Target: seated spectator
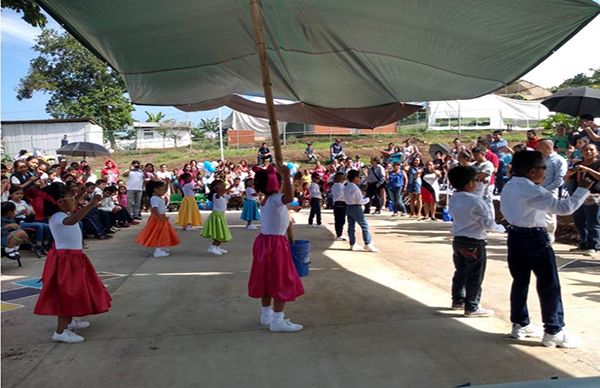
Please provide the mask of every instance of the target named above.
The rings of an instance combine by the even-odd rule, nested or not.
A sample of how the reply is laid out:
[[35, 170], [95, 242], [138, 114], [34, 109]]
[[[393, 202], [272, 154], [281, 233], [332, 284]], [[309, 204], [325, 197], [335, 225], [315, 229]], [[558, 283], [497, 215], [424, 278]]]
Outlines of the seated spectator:
[[334, 143], [331, 144], [330, 149], [330, 155], [331, 161], [342, 159], [346, 158], [344, 151], [342, 142], [340, 138], [336, 138]]
[[16, 207], [14, 203], [10, 202], [2, 202], [1, 205], [1, 245], [5, 252], [8, 258], [15, 260], [20, 259], [19, 249], [21, 244], [29, 241], [28, 235], [15, 220], [16, 212]]
[[9, 200], [9, 189], [10, 187], [9, 178], [3, 175], [2, 174], [1, 181], [1, 201], [4, 202]]
[[273, 163], [272, 162], [272, 157], [270, 149], [268, 148], [266, 143], [262, 143], [261, 147], [258, 149], [257, 160], [259, 165], [263, 164], [267, 164], [265, 162]]
[[119, 205], [115, 204], [113, 197], [117, 194], [117, 190], [118, 190], [116, 186], [108, 186], [103, 189], [103, 198], [100, 203], [98, 209], [107, 213], [110, 219], [112, 226], [127, 228], [133, 220], [126, 208]]
[[312, 143], [307, 143], [307, 146], [305, 150], [305, 154], [307, 157], [307, 161], [310, 162], [314, 161], [315, 162], [317, 161], [317, 157], [314, 152], [314, 147], [313, 149]]
[[20, 225], [22, 229], [35, 231], [35, 237], [34, 242], [32, 245], [32, 251], [40, 258], [46, 255], [49, 249], [52, 238], [48, 224], [43, 222], [36, 222], [34, 216], [34, 208], [23, 199], [24, 193], [21, 188], [11, 188], [10, 193], [10, 202], [14, 204], [16, 208], [15, 221]]
[[233, 208], [239, 210], [243, 203], [243, 199], [242, 195], [244, 191], [243, 186], [239, 183], [241, 182], [240, 178], [236, 177], [233, 182], [229, 187], [229, 191], [230, 197], [228, 201], [228, 208]]

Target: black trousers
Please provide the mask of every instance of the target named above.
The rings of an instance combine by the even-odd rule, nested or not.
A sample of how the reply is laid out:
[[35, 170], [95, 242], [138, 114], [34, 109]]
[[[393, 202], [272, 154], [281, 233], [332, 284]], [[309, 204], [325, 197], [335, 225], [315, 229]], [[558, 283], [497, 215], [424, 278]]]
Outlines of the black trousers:
[[336, 237], [341, 237], [343, 232], [343, 226], [345, 225], [346, 213], [346, 203], [343, 201], [335, 201], [333, 208], [335, 224]]
[[310, 226], [311, 224], [312, 226], [315, 215], [316, 215], [317, 221], [317, 225], [321, 225], [321, 198], [312, 198], [311, 196], [310, 201], [310, 211], [309, 218], [308, 222]]
[[370, 209], [371, 205], [375, 207], [375, 211], [380, 211], [382, 206], [381, 202], [380, 189], [376, 182], [372, 182], [367, 184], [367, 190], [366, 194], [370, 201], [365, 207], [365, 214], [370, 213]]

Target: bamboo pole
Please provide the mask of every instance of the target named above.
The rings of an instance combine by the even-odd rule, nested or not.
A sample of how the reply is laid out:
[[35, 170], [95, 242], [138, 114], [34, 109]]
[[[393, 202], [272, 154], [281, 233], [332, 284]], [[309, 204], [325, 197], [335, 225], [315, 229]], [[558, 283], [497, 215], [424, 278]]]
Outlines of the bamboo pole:
[[283, 165], [283, 160], [281, 150], [281, 143], [279, 137], [279, 132], [277, 124], [272, 91], [264, 38], [262, 21], [259, 6], [259, 0], [250, 0], [250, 5], [252, 14], [253, 28], [257, 52], [259, 56], [264, 91], [269, 119], [269, 122], [275, 156], [276, 165]]

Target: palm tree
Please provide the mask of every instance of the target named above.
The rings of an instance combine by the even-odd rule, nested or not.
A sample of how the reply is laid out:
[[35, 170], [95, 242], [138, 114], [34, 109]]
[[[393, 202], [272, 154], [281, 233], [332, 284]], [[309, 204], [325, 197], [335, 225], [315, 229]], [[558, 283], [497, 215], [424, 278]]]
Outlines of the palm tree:
[[146, 111], [145, 112], [147, 115], [148, 116], [146, 122], [155, 122], [157, 123], [166, 116], [166, 115], [161, 112], [153, 113]]

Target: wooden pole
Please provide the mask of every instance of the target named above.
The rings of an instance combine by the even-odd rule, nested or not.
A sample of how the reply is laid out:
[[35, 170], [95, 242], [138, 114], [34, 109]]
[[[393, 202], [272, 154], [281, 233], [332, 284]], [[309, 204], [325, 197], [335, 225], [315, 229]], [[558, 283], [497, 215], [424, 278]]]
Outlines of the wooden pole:
[[267, 107], [270, 127], [275, 157], [276, 165], [283, 165], [283, 160], [281, 150], [281, 143], [279, 137], [279, 131], [277, 125], [272, 92], [265, 44], [264, 39], [262, 20], [259, 7], [259, 0], [250, 0], [254, 34], [257, 52], [259, 56], [264, 91]]

